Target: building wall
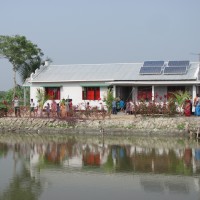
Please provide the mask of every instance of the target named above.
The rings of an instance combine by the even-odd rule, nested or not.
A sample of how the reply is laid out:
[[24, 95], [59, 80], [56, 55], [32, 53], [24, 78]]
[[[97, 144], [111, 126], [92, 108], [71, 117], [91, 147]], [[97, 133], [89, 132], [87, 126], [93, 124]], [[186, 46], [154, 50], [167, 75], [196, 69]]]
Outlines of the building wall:
[[74, 105], [75, 104], [76, 104], [80, 102], [81, 100], [82, 102], [82, 86], [81, 88], [80, 84], [74, 83], [67, 83], [63, 84], [63, 87], [61, 87], [61, 99], [72, 99]]
[[[76, 105], [83, 101], [82, 98], [82, 87], [80, 83], [63, 83], [61, 88], [60, 89], [60, 99], [68, 99], [68, 98], [73, 100], [73, 104]], [[167, 86], [155, 86], [154, 89], [155, 101], [157, 102], [161, 102], [168, 99], [165, 99], [165, 95], [167, 94]], [[40, 88], [42, 89], [43, 88], [41, 83], [39, 84], [34, 84], [31, 86], [30, 93], [30, 98], [33, 98], [34, 102], [37, 102], [36, 95], [37, 97], [37, 89]], [[133, 101], [137, 101], [138, 89], [138, 88], [139, 87], [136, 86], [132, 87], [131, 95]], [[107, 94], [107, 87], [100, 87], [100, 97], [102, 101]], [[186, 86], [186, 90], [190, 91], [192, 96], [192, 86]], [[44, 86], [48, 85], [44, 83]], [[102, 84], [102, 83], [103, 82], [99, 83]], [[90, 83], [93, 84], [95, 83]]]
[[34, 99], [33, 100], [36, 104], [37, 101], [37, 97], [36, 99], [37, 93], [37, 89], [42, 89], [44, 88], [39, 86], [41, 85], [37, 84], [34, 84], [34, 86], [31, 86], [30, 89], [30, 99]]
[[[74, 105], [76, 105], [83, 101], [82, 98], [82, 87], [80, 83], [62, 83], [64, 84], [59, 84], [63, 86], [61, 87], [60, 88], [60, 99], [72, 99]], [[31, 98], [35, 101], [33, 102], [37, 102], [36, 95], [37, 97], [37, 90], [38, 88], [43, 89], [42, 84], [36, 84], [34, 83], [30, 88], [30, 98]], [[107, 87], [100, 87], [100, 96], [101, 100], [103, 100], [107, 93]], [[45, 86], [49, 85], [44, 83], [43, 85]], [[91, 84], [93, 84], [92, 82]]]

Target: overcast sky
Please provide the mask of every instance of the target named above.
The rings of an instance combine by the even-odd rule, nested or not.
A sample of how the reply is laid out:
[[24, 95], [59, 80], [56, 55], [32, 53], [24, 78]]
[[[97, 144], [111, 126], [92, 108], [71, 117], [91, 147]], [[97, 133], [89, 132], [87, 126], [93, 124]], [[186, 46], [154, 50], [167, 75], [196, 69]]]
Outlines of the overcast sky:
[[[191, 53], [200, 53], [200, 0], [55, 0], [0, 0], [0, 18], [1, 22], [0, 31], [0, 35], [24, 35], [29, 40], [38, 45], [42, 50], [44, 54], [44, 58], [49, 57], [53, 60], [53, 64], [104, 63], [119, 63], [142, 62], [146, 60], [183, 60], [198, 61], [198, 56]], [[1, 69], [0, 78], [0, 91], [9, 89], [13, 87], [13, 79], [12, 66], [5, 59], [0, 59], [0, 65]], [[21, 84], [19, 77], [17, 82]]]

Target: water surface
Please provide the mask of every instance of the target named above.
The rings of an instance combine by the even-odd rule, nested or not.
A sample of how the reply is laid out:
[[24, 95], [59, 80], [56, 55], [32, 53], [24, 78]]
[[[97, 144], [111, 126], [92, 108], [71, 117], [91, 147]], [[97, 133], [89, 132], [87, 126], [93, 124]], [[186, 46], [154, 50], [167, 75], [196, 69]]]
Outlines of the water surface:
[[131, 199], [142, 200], [149, 199], [147, 200], [169, 199], [173, 200], [200, 199], [200, 146], [198, 141], [178, 138], [149, 138], [141, 137], [125, 138], [121, 137], [117, 138], [111, 138], [99, 136], [93, 137], [67, 137], [28, 135], [24, 136], [8, 135], [0, 135], [0, 200], [63, 200], [67, 199], [72, 200], [100, 200], [104, 199], [115, 200], [127, 200]]

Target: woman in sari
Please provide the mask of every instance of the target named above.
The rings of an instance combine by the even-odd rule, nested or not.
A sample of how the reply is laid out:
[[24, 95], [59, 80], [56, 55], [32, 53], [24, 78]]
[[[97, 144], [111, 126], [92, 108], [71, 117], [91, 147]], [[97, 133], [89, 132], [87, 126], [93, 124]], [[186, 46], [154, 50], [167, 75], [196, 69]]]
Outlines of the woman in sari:
[[62, 100], [60, 104], [61, 116], [61, 118], [64, 118], [66, 115], [66, 111], [65, 100]]
[[200, 98], [198, 93], [196, 98], [195, 96], [194, 102], [195, 110], [195, 114], [196, 116], [200, 116]]

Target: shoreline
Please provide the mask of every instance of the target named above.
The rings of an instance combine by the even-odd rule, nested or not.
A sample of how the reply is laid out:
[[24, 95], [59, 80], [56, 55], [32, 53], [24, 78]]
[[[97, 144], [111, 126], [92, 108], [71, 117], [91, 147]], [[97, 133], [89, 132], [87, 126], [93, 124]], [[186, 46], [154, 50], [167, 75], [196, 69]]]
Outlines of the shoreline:
[[86, 118], [80, 119], [69, 117], [65, 119], [49, 118], [35, 118], [23, 117], [19, 118], [15, 117], [6, 117], [0, 118], [0, 133], [9, 133], [24, 134], [28, 133], [45, 134], [78, 135], [94, 135], [103, 134], [112, 136], [116, 135], [117, 136], [144, 136], [151, 135], [175, 137], [183, 137], [194, 136], [198, 130], [200, 126], [200, 118], [193, 116], [188, 117], [184, 116], [163, 117], [161, 116], [154, 117], [150, 116], [141, 116], [127, 115], [122, 113], [103, 119], [88, 119]]

